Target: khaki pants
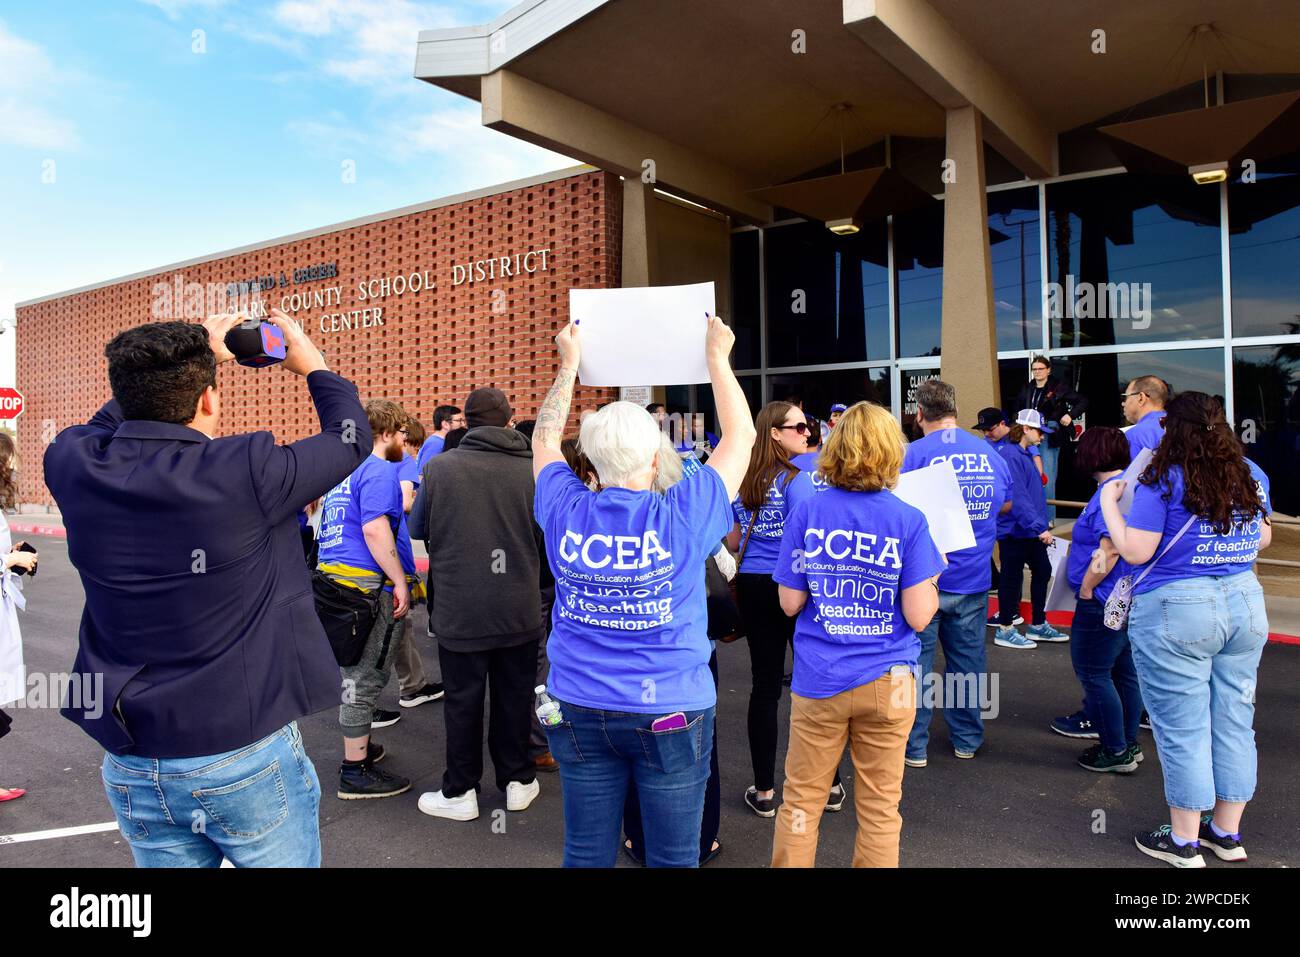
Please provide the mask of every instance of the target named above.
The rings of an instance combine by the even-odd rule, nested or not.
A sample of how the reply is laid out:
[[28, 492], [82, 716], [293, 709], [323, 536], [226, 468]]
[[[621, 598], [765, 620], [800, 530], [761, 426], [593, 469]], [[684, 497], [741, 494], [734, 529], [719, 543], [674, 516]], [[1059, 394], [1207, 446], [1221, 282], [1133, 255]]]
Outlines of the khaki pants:
[[848, 741], [856, 774], [853, 790], [858, 820], [853, 867], [898, 867], [902, 819], [899, 812], [906, 742], [914, 719], [916, 687], [913, 673], [900, 673], [896, 678], [887, 673], [875, 681], [822, 700], [792, 694], [790, 737], [786, 761], [783, 800], [776, 818], [772, 867], [814, 867], [820, 822], [835, 772]]
[[393, 655], [393, 670], [398, 678], [400, 695], [412, 694], [419, 691], [428, 683], [421, 655], [416, 645], [415, 628], [407, 627], [405, 631], [405, 637]]

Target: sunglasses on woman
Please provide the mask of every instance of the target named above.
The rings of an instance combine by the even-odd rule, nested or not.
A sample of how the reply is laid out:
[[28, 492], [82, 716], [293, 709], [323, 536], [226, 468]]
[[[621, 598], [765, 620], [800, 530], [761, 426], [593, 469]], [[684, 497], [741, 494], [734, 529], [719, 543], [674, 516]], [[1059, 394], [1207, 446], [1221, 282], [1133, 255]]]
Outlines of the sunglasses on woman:
[[776, 428], [783, 429], [793, 429], [800, 435], [805, 435], [809, 433], [809, 428], [806, 422], [801, 422], [791, 425], [783, 425]]

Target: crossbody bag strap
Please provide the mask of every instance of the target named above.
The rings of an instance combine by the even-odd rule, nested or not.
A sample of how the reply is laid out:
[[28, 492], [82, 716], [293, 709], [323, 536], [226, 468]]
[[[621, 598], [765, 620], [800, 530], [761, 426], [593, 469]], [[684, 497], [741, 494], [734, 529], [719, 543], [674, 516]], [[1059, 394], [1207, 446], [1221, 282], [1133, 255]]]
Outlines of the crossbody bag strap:
[[744, 555], [755, 525], [758, 508], [752, 512], [750, 521], [737, 558], [737, 570], [739, 571], [740, 565], [742, 564]]
[[1164, 557], [1189, 529], [1193, 523], [1198, 520], [1198, 516], [1192, 515], [1186, 523], [1158, 556], [1150, 562], [1134, 582], [1134, 588], [1144, 580], [1160, 559]]

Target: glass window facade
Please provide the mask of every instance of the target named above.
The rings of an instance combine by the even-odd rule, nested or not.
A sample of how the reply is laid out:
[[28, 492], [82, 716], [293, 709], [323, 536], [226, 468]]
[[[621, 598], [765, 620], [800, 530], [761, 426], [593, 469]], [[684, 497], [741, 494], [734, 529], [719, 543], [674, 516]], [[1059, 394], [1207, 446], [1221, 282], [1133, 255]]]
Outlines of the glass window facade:
[[[1254, 458], [1272, 476], [1277, 510], [1295, 514], [1300, 490], [1292, 479], [1300, 464], [1300, 175], [1263, 170], [1256, 183], [1197, 186], [1188, 178], [1111, 174], [1027, 184], [987, 194], [1002, 404], [1010, 415], [1029, 374], [1029, 359], [1048, 343], [1054, 371], [1091, 400], [1084, 425], [1122, 425], [1119, 394], [1128, 381], [1143, 374], [1161, 375], [1178, 391], [1198, 390], [1222, 396]], [[746, 370], [745, 389], [755, 411], [767, 400], [797, 397], [809, 414], [825, 419], [831, 403], [868, 399], [891, 407], [910, 435], [916, 384], [939, 373], [943, 220], [942, 202], [928, 209], [867, 226], [856, 237], [836, 237], [818, 223], [797, 222], [734, 234], [732, 310], [739, 322], [736, 366]], [[1092, 493], [1089, 477], [1075, 475], [1071, 446], [1062, 452], [1058, 498], [1083, 501]], [[972, 425], [979, 409], [962, 407], [962, 425]], [[801, 289], [806, 310], [792, 310]], [[1231, 297], [1225, 297], [1225, 271], [1230, 271]]]

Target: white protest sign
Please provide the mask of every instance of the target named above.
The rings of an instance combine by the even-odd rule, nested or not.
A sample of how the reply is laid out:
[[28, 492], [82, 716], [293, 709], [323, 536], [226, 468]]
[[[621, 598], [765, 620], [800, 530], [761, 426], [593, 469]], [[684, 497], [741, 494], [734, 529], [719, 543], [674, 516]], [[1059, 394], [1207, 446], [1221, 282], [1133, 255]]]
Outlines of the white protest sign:
[[1052, 568], [1052, 576], [1045, 605], [1046, 611], [1074, 611], [1076, 598], [1068, 580], [1067, 561], [1071, 542], [1054, 536], [1052, 543], [1047, 546], [1048, 557]]
[[1131, 510], [1137, 481], [1153, 457], [1153, 450], [1149, 448], [1143, 448], [1132, 461], [1130, 465], [1120, 477], [1126, 484], [1118, 503], [1120, 513], [1126, 517]]
[[710, 380], [705, 350], [708, 323], [705, 316], [714, 314], [715, 302], [714, 282], [693, 285], [604, 289], [570, 289], [570, 317], [578, 324], [583, 348], [578, 377], [585, 386], [622, 386], [643, 384], [670, 385], [704, 383]]
[[974, 547], [976, 543], [966, 506], [952, 465], [945, 461], [901, 474], [894, 492], [899, 498], [923, 512], [926, 518], [933, 539], [938, 550], [945, 555], [958, 550]]

